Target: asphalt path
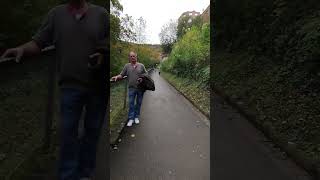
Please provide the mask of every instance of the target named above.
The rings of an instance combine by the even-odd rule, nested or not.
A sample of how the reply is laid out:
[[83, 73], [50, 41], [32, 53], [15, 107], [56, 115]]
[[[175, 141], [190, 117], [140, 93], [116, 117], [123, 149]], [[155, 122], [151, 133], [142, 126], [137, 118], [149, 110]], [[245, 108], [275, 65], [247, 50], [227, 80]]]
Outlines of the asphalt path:
[[153, 73], [152, 77], [155, 82], [156, 91], [148, 91], [145, 93], [141, 109], [140, 124], [129, 127], [125, 127], [121, 137], [121, 142], [119, 142], [117, 149], [113, 149], [110, 154], [110, 179], [113, 180], [204, 180], [210, 180], [210, 127], [209, 120], [197, 110], [178, 92], [170, 85], [157, 73]]

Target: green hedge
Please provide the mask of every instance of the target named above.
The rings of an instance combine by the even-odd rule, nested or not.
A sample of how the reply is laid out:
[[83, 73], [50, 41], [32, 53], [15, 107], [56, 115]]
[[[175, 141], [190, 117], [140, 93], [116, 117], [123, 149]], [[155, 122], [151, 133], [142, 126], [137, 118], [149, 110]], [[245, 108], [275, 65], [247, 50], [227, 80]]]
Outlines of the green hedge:
[[204, 87], [209, 87], [209, 78], [210, 70], [209, 66], [210, 54], [210, 24], [204, 24], [201, 28], [194, 26], [175, 44], [172, 51], [167, 60], [162, 63], [161, 68], [163, 70], [171, 73], [179, 77], [184, 77], [192, 79], [201, 82]]

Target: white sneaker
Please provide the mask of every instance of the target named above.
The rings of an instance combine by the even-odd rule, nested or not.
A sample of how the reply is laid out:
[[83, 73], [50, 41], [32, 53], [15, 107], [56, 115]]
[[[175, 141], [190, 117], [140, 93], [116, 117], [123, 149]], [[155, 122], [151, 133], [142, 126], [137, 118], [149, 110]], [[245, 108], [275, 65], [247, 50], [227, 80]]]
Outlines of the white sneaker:
[[137, 118], [135, 118], [134, 122], [136, 123], [134, 124], [139, 124], [139, 119]]
[[133, 120], [129, 120], [127, 124], [128, 127], [131, 127], [133, 123]]

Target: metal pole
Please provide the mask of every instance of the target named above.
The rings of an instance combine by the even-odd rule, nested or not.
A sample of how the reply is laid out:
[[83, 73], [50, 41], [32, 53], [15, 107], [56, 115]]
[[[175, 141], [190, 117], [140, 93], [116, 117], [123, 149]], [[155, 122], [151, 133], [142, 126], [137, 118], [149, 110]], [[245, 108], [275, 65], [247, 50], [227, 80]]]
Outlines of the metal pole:
[[124, 96], [124, 100], [123, 109], [126, 109], [127, 99], [127, 81], [129, 80], [125, 79], [125, 87]]
[[54, 101], [55, 92], [56, 72], [56, 60], [54, 55], [52, 52], [46, 54], [49, 58], [48, 77], [48, 88], [47, 103], [45, 121], [44, 126], [44, 140], [43, 138], [44, 143], [44, 147], [43, 147], [45, 151], [49, 149], [50, 148], [51, 140], [51, 131], [54, 112]]

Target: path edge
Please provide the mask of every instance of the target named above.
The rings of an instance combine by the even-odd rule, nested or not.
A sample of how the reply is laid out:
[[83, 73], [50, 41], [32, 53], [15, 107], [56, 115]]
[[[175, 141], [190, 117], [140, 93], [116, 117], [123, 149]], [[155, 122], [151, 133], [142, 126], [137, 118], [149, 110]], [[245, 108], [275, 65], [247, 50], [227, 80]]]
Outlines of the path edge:
[[198, 110], [200, 114], [201, 113], [204, 117], [205, 116], [209, 122], [207, 123], [211, 123], [210, 120], [210, 113], [207, 113], [205, 112], [201, 109], [200, 109], [198, 105], [197, 105], [188, 97], [182, 92], [174, 85], [164, 77], [160, 75], [160, 77], [161, 77], [172, 87], [181, 95], [190, 103], [192, 104], [194, 108]]
[[227, 103], [229, 105], [235, 109], [252, 124], [260, 131], [269, 139], [291, 158], [297, 165], [301, 167], [305, 170], [311, 175], [314, 180], [320, 180], [320, 166], [318, 166], [319, 163], [305, 157], [302, 152], [298, 150], [295, 146], [290, 146], [287, 142], [282, 140], [274, 135], [271, 130], [270, 126], [260, 124], [257, 119], [256, 115], [255, 115], [247, 110], [226, 94], [218, 87], [213, 85], [211, 85], [212, 92], [213, 92], [224, 99]]
[[125, 128], [126, 124], [127, 121], [125, 120], [126, 118], [127, 117], [123, 118], [121, 119], [123, 119], [123, 123], [121, 123], [121, 125], [119, 129], [116, 131], [120, 131], [116, 134], [118, 134], [114, 141], [109, 142], [109, 143], [111, 147], [112, 150], [115, 146], [116, 146], [118, 145], [120, 137], [121, 137]]

